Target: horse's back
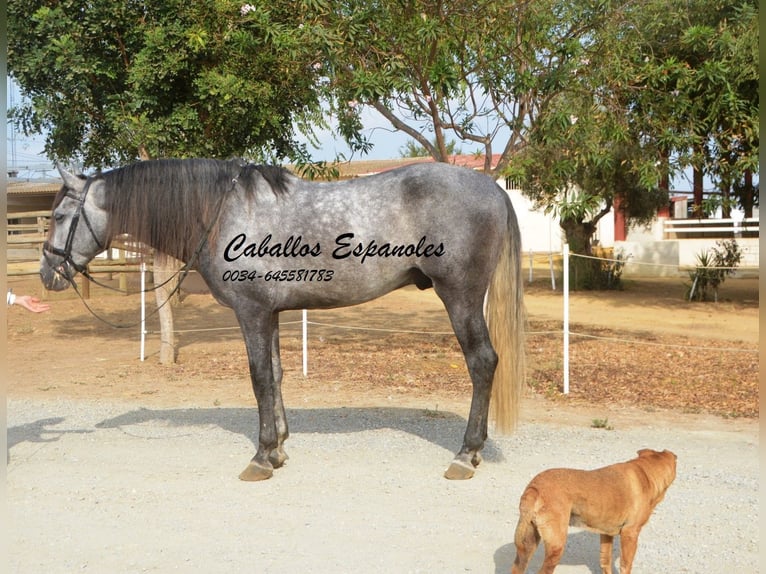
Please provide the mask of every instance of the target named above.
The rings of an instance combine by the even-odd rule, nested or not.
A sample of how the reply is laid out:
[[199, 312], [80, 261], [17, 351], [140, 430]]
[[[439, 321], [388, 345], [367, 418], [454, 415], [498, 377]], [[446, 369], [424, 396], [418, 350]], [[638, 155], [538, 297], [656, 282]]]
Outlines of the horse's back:
[[475, 208], [488, 203], [495, 204], [504, 202], [502, 189], [487, 175], [468, 169], [444, 163], [417, 163], [369, 176], [349, 180], [340, 185], [339, 189], [346, 185], [350, 193], [358, 193], [397, 202], [405, 206], [416, 208], [423, 204], [433, 209], [433, 203], [456, 202], [469, 210], [476, 201]]
[[[379, 174], [340, 182], [316, 183], [289, 177], [288, 192], [278, 197], [266, 194], [251, 205], [246, 200], [228, 210], [220, 244], [225, 257], [213, 258], [211, 275], [230, 276], [232, 270], [256, 270], [272, 279], [278, 270], [288, 281], [262, 284], [263, 289], [251, 289], [244, 284], [227, 286], [248, 296], [266, 297], [277, 308], [334, 307], [355, 304], [375, 298], [404, 285], [414, 284], [421, 288], [462, 282], [460, 289], [483, 292], [496, 265], [508, 227], [510, 204], [504, 191], [489, 177], [467, 169], [444, 164], [426, 163], [407, 166]], [[291, 278], [319, 278], [313, 270], [323, 270], [323, 282], [300, 282]]]
[[373, 175], [340, 182], [318, 184], [303, 181], [303, 209], [311, 210], [323, 221], [341, 221], [362, 226], [368, 224], [380, 230], [396, 233], [406, 233], [408, 227], [417, 231], [451, 235], [453, 243], [462, 232], [485, 234], [495, 229], [506, 230], [508, 213], [512, 208], [507, 195], [490, 177], [472, 170], [443, 163], [418, 163]]

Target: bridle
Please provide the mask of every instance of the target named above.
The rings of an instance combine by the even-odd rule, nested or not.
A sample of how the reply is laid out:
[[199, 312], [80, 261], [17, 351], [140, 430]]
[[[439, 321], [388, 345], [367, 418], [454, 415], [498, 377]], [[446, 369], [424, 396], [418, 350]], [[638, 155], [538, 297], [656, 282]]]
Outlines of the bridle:
[[[70, 192], [70, 188], [66, 188], [65, 197], [77, 201], [77, 206], [69, 227], [65, 245], [63, 249], [58, 248], [54, 246], [47, 240], [43, 243], [43, 255], [53, 269], [60, 269], [63, 271], [64, 266], [67, 266], [91, 280], [92, 278], [86, 266], [81, 265], [75, 262], [72, 257], [72, 250], [75, 234], [77, 230], [80, 219], [84, 222], [100, 251], [107, 247], [99, 240], [96, 234], [84, 208], [85, 202], [93, 180], [89, 178], [86, 181], [83, 191], [79, 196]], [[53, 266], [48, 256], [50, 254], [62, 257], [63, 261], [57, 266]], [[70, 284], [74, 285], [73, 273], [62, 273]]]
[[[66, 272], [65, 266], [74, 270], [96, 285], [112, 290], [118, 290], [113, 287], [96, 280], [85, 266], [77, 264], [72, 258], [72, 249], [74, 238], [80, 219], [85, 223], [94, 241], [102, 252], [107, 247], [99, 240], [85, 211], [84, 206], [91, 183], [94, 179], [88, 178], [82, 192], [79, 196], [70, 192], [70, 188], [66, 188], [65, 197], [76, 200], [78, 203], [69, 228], [64, 248], [60, 249], [54, 246], [47, 240], [43, 243], [43, 256], [51, 267], [61, 273], [77, 294], [90, 313], [99, 320], [114, 328], [131, 328], [141, 323], [140, 321], [129, 325], [121, 325], [113, 323], [100, 316], [90, 307], [81, 293], [74, 279], [75, 274]], [[188, 262], [180, 269], [160, 284], [156, 284], [145, 291], [154, 291], [159, 289], [179, 277], [173, 288], [162, 303], [152, 313], [156, 313], [169, 302], [180, 289], [182, 283], [197, 260], [204, 246], [208, 241], [210, 232], [220, 216], [227, 194], [221, 194], [214, 217]], [[62, 262], [55, 267], [48, 257], [49, 253], [63, 258]], [[237, 185], [241, 171], [232, 180], [231, 190]]]

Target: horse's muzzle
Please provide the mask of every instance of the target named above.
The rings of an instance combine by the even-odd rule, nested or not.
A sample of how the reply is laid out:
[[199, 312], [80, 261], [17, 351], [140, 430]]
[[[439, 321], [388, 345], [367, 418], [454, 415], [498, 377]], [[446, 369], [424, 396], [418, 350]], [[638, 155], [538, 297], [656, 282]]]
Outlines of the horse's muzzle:
[[54, 291], [60, 291], [64, 290], [70, 286], [72, 279], [71, 271], [66, 263], [62, 263], [55, 267], [51, 265], [47, 259], [43, 257], [40, 264], [40, 278], [45, 288]]

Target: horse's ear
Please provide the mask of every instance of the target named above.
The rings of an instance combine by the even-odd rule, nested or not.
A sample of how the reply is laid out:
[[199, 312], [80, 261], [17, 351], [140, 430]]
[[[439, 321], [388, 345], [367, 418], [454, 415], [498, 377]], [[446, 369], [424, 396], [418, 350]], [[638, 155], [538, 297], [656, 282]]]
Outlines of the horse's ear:
[[55, 163], [56, 167], [60, 174], [65, 185], [69, 188], [79, 193], [83, 191], [85, 186], [85, 180], [80, 178], [64, 169], [58, 162]]

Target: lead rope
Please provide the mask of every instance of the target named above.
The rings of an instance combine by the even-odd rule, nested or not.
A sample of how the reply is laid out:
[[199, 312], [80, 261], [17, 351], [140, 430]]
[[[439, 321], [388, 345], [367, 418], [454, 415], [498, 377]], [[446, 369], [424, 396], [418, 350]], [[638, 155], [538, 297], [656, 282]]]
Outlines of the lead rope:
[[[174, 295], [180, 291], [181, 285], [196, 262], [211, 233], [213, 228], [218, 222], [226, 198], [234, 189], [241, 174], [241, 169], [237, 177], [233, 178], [231, 187], [228, 193], [222, 194], [217, 206], [214, 218], [206, 229], [197, 247], [188, 262], [184, 266], [161, 283], [143, 291], [150, 292], [158, 289], [172, 281], [175, 277], [179, 277], [178, 281], [166, 299], [142, 320], [127, 324], [120, 324], [114, 323], [102, 317], [91, 308], [77, 286], [75, 278], [68, 278], [69, 282], [87, 310], [97, 319], [103, 323], [113, 328], [120, 329], [133, 328], [143, 323], [147, 318], [156, 314], [171, 300]], [[104, 284], [92, 278], [86, 267], [81, 273], [85, 278], [102, 287], [117, 291], [118, 289]]]

